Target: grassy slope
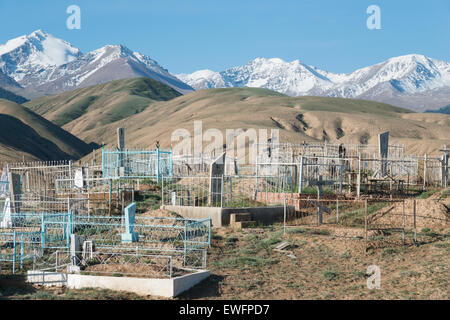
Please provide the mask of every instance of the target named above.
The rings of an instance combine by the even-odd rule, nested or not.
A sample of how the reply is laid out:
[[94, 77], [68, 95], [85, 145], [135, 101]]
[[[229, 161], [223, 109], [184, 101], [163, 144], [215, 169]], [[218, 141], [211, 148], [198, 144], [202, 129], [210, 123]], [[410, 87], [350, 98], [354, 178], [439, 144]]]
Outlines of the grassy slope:
[[134, 78], [112, 81], [104, 84], [80, 89], [56, 95], [34, 99], [24, 105], [56, 124], [62, 126], [75, 134], [97, 127], [103, 126], [128, 117], [132, 115], [143, 111], [151, 104], [156, 101], [165, 101], [179, 96], [180, 94], [171, 88], [161, 83], [151, 79], [145, 78]]
[[[71, 134], [31, 111], [23, 106], [8, 100], [0, 99], [0, 128], [1, 158], [4, 160], [16, 159], [20, 156], [25, 155], [32, 159], [52, 160], [74, 158], [79, 158], [91, 151], [91, 147]], [[14, 149], [18, 154], [10, 152]]]
[[445, 143], [450, 144], [450, 116], [414, 113], [408, 110], [377, 102], [353, 99], [317, 97], [289, 97], [270, 90], [255, 88], [236, 88], [201, 90], [182, 96], [173, 92], [162, 84], [155, 90], [156, 82], [143, 78], [136, 78], [109, 82], [105, 84], [77, 90], [53, 96], [34, 99], [25, 105], [55, 123], [64, 124], [64, 129], [87, 141], [111, 144], [115, 142], [115, 130], [120, 126], [126, 129], [125, 139], [128, 146], [151, 146], [159, 139], [163, 147], [168, 147], [171, 143], [171, 136], [174, 130], [184, 128], [193, 133], [193, 120], [203, 120], [203, 130], [210, 128], [217, 128], [225, 134], [225, 129], [250, 128], [279, 128], [282, 140], [295, 142], [308, 141], [322, 141], [356, 143], [367, 140], [371, 144], [377, 144], [377, 134], [389, 130], [391, 134], [391, 143], [404, 143], [411, 153], [434, 153]]
[[348, 143], [357, 143], [363, 138], [367, 138], [369, 143], [376, 144], [377, 134], [386, 130], [390, 130], [392, 143], [404, 143], [410, 151], [419, 153], [426, 152], [431, 153], [441, 147], [445, 142], [450, 143], [450, 116], [436, 117], [436, 114], [420, 114], [404, 109], [377, 102], [351, 99], [314, 97], [289, 97], [263, 89], [239, 88], [202, 90], [164, 102], [155, 103], [142, 112], [116, 123], [84, 132], [79, 132], [80, 137], [90, 139], [100, 139], [108, 143], [114, 143], [114, 134], [116, 126], [123, 126], [126, 131], [126, 143], [130, 146], [153, 146], [154, 141], [159, 140], [164, 147], [171, 145], [171, 135], [177, 128], [184, 128], [193, 133], [193, 120], [203, 120], [203, 131], [209, 128], [217, 128], [225, 135], [225, 129], [248, 128], [279, 128], [282, 140], [296, 142], [328, 139], [330, 141], [342, 141]]

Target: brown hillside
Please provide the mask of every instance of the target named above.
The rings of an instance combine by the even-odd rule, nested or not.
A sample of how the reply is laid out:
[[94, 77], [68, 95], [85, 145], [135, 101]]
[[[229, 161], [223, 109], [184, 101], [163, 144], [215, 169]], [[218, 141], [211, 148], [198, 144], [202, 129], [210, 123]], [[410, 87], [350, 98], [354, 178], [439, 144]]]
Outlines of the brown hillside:
[[[445, 144], [450, 145], [450, 116], [444, 115], [414, 113], [408, 110], [377, 102], [353, 99], [314, 97], [289, 97], [266, 89], [248, 88], [236, 88], [201, 90], [179, 97], [166, 97], [168, 101], [148, 101], [138, 111], [135, 107], [131, 115], [126, 106], [133, 106], [134, 95], [130, 95], [130, 88], [137, 79], [126, 79], [84, 89], [88, 89], [96, 93], [94, 101], [83, 101], [97, 106], [92, 110], [89, 105], [83, 115], [65, 124], [63, 128], [88, 142], [114, 144], [116, 140], [115, 133], [117, 127], [125, 127], [127, 147], [140, 146], [148, 146], [153, 147], [156, 140], [160, 140], [162, 147], [170, 147], [172, 132], [179, 128], [186, 128], [192, 135], [194, 120], [203, 120], [203, 132], [209, 128], [217, 128], [225, 134], [225, 129], [250, 128], [279, 128], [281, 140], [294, 142], [311, 141], [323, 141], [353, 143], [367, 142], [371, 144], [377, 144], [377, 134], [386, 130], [390, 131], [390, 143], [404, 143], [407, 152], [418, 154], [439, 154], [438, 150]], [[53, 121], [59, 117], [62, 111], [67, 109], [71, 99], [88, 99], [77, 90], [70, 93], [37, 99], [30, 101], [26, 105]], [[155, 84], [139, 82], [143, 91], [143, 87]], [[120, 104], [120, 116], [113, 117]], [[121, 96], [115, 97], [116, 92], [121, 92]]]
[[52, 160], [77, 159], [83, 156], [92, 150], [90, 146], [76, 137], [26, 108], [18, 104], [8, 100], [0, 99], [0, 160], [5, 161], [23, 160], [23, 156], [27, 160]]
[[217, 128], [225, 135], [225, 129], [248, 128], [279, 128], [281, 140], [293, 142], [327, 140], [331, 142], [360, 143], [366, 139], [369, 144], [377, 144], [377, 134], [386, 130], [390, 131], [391, 143], [404, 143], [408, 153], [421, 154], [439, 154], [438, 150], [445, 144], [450, 145], [450, 115], [413, 114], [407, 110], [376, 102], [348, 99], [313, 97], [303, 97], [293, 98], [279, 95], [267, 90], [243, 88], [202, 90], [165, 102], [154, 103], [141, 113], [132, 116], [126, 119], [87, 131], [78, 130], [74, 128], [73, 133], [88, 141], [115, 143], [115, 129], [120, 126], [126, 128], [126, 142], [128, 146], [153, 146], [156, 140], [160, 140], [161, 144], [166, 147], [171, 144], [171, 133], [178, 128], [184, 128], [193, 133], [193, 120], [203, 120], [203, 132], [209, 128]]

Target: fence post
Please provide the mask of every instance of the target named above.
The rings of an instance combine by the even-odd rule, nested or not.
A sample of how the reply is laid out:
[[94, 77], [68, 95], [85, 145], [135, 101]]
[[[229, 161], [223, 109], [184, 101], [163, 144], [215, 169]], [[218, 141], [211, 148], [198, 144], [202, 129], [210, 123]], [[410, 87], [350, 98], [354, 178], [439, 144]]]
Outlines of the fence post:
[[36, 255], [37, 255], [36, 253], [36, 249], [33, 249], [33, 270], [36, 270]]
[[257, 201], [258, 193], [258, 176], [259, 172], [258, 165], [258, 157], [256, 157], [255, 176], [255, 202]]
[[340, 170], [339, 187], [339, 194], [342, 194], [343, 175], [344, 171], [344, 161], [341, 157], [340, 164]]
[[104, 145], [102, 145], [102, 174], [104, 179], [106, 175], [105, 172], [105, 158]]
[[361, 153], [358, 153], [358, 166], [357, 183], [357, 197], [359, 200], [360, 196], [360, 189], [361, 175], [360, 177], [361, 171]]
[[13, 233], [13, 274], [15, 273], [15, 269], [16, 255], [16, 230], [14, 230]]
[[122, 214], [124, 214], [124, 207], [125, 209], [124, 202], [124, 192], [122, 189], [121, 194], [121, 196], [122, 200], [121, 198], [122, 208]]
[[367, 199], [365, 199], [364, 204], [364, 223], [365, 241], [365, 252], [367, 252], [368, 233], [368, 208], [367, 203], [368, 203]]
[[427, 154], [425, 154], [424, 157], [424, 175], [423, 186], [423, 190], [427, 189], [426, 188], [427, 172]]
[[299, 183], [299, 191], [300, 195], [302, 193], [303, 185], [303, 154], [300, 158], [300, 165], [299, 176], [300, 174]]
[[416, 200], [415, 198], [413, 204], [413, 208], [414, 224], [414, 241], [416, 244], [417, 239], [417, 235], [416, 220]]
[[159, 148], [158, 146], [156, 150], [157, 160], [157, 169], [156, 167], [157, 173], [156, 171], [157, 177], [157, 183], [159, 183], [160, 167], [160, 155]]
[[211, 217], [209, 217], [208, 224], [208, 242], [210, 249], [211, 247], [211, 226], [212, 222]]
[[229, 202], [232, 207], [233, 205], [233, 176], [231, 176], [233, 175], [229, 176], [230, 182], [230, 198]]
[[119, 206], [120, 196], [121, 182], [120, 177], [119, 177], [117, 185], [116, 198], [116, 207], [118, 208]]
[[221, 192], [220, 205], [221, 203], [220, 207], [223, 208], [223, 203], [224, 187], [224, 175], [222, 175], [221, 178]]
[[[162, 185], [161, 192], [162, 194], [161, 199], [161, 203], [163, 207], [164, 205], [164, 175], [162, 178]], [[133, 201], [134, 203], [134, 200]]]
[[112, 196], [112, 180], [110, 177], [109, 182], [109, 216], [111, 216], [111, 212]]
[[42, 212], [41, 219], [41, 248], [42, 254], [43, 254], [45, 247], [45, 227], [44, 212]]
[[173, 154], [172, 145], [170, 148], [169, 165], [169, 176], [172, 177], [173, 173]]
[[286, 231], [286, 194], [284, 194], [284, 215], [283, 230], [283, 235], [285, 235]]
[[187, 248], [187, 226], [186, 219], [184, 219], [184, 250], [183, 265], [186, 266], [186, 262]]
[[336, 223], [339, 223], [339, 197], [337, 197], [336, 204]]
[[24, 250], [24, 235], [22, 232], [21, 236], [20, 249], [20, 269], [24, 268], [23, 267]]
[[402, 241], [404, 246], [405, 242], [405, 200], [403, 200], [402, 203], [402, 229], [403, 227], [402, 232]]

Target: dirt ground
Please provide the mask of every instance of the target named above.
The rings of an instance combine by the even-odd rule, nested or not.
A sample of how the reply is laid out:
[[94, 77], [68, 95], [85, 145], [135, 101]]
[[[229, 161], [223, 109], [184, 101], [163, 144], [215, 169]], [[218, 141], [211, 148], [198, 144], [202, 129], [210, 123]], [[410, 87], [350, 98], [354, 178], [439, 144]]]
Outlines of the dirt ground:
[[[439, 228], [433, 229], [433, 225], [423, 225], [415, 245], [411, 240], [412, 234], [407, 234], [407, 245], [389, 244], [366, 251], [363, 235], [363, 229], [333, 225], [288, 227], [285, 232], [281, 224], [266, 227], [237, 230], [230, 228], [213, 228], [212, 244], [208, 252], [208, 268], [211, 272], [211, 276], [175, 299], [285, 299], [289, 300], [308, 299], [431, 299], [450, 299], [450, 236], [448, 232], [448, 220], [441, 222]], [[162, 299], [158, 297], [141, 297], [133, 294], [93, 289], [78, 290], [58, 289], [45, 289], [25, 283], [23, 276], [0, 276], [0, 299]], [[372, 265], [378, 266], [381, 271], [381, 289], [367, 289], [367, 268]], [[429, 207], [424, 201], [416, 208], [424, 215], [439, 217], [447, 213], [439, 203]], [[274, 249], [282, 242], [289, 242], [289, 247], [281, 251]], [[449, 200], [448, 194], [439, 202], [447, 204]], [[166, 213], [158, 211], [156, 215]]]
[[[417, 228], [431, 228], [445, 232], [450, 231], [449, 227], [450, 225], [450, 210], [444, 203], [435, 199], [416, 199], [416, 224]], [[413, 213], [414, 199], [408, 199], [403, 202], [405, 203], [399, 202], [390, 204], [378, 212], [378, 214], [374, 215], [375, 221], [383, 224], [400, 227], [402, 226], [402, 212], [405, 211], [405, 227], [411, 229], [414, 224]]]
[[[212, 247], [208, 253], [208, 266], [212, 276], [175, 299], [367, 299], [450, 299], [450, 236], [432, 236], [427, 243], [409, 246], [387, 247], [370, 251], [365, 254], [363, 240], [352, 237], [339, 236], [340, 232], [332, 226], [317, 228], [288, 228], [284, 236], [282, 225], [264, 228], [246, 229], [237, 231], [227, 228], [216, 229], [213, 234]], [[91, 289], [80, 290], [56, 289], [45, 289], [27, 284], [20, 278], [13, 279], [2, 277], [0, 281], [0, 298], [11, 299], [162, 299], [157, 297], [140, 297], [133, 294]], [[381, 271], [381, 290], [367, 289], [367, 279], [366, 270], [369, 265], [378, 265]], [[291, 246], [280, 252], [273, 249], [282, 241], [288, 242]]]
[[[125, 264], [109, 263], [107, 264], [102, 264], [92, 265], [87, 267], [82, 271], [85, 273], [94, 275], [96, 274], [106, 276], [116, 276], [120, 277], [124, 276], [128, 277], [147, 278], [169, 278], [169, 269], [167, 265], [153, 265], [144, 263], [136, 264]], [[190, 273], [180, 269], [174, 268], [172, 276], [174, 277], [184, 275]]]
[[[330, 235], [288, 232], [284, 237], [280, 231], [272, 230], [247, 230], [243, 232], [216, 234], [213, 247], [209, 256], [209, 267], [213, 276], [197, 287], [184, 294], [181, 298], [234, 299], [450, 299], [450, 239], [436, 240], [418, 247], [414, 246], [393, 248], [390, 247], [364, 253], [364, 245], [362, 240], [343, 238]], [[369, 265], [378, 265], [381, 270], [381, 290], [369, 290], [366, 285], [367, 279], [365, 273]], [[295, 257], [289, 257], [288, 253], [274, 251], [273, 248], [280, 240], [289, 242], [292, 246], [287, 250]]]

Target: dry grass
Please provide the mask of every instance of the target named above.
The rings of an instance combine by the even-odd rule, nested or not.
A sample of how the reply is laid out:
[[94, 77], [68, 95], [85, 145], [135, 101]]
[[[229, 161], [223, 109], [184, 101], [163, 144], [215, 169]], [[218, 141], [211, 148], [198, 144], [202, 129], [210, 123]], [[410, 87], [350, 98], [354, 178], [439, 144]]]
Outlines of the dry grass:
[[22, 155], [28, 160], [61, 160], [71, 158], [79, 158], [92, 150], [90, 146], [71, 134], [19, 104], [6, 100], [0, 99], [0, 161], [9, 160], [22, 160]]
[[[339, 236], [339, 228], [331, 226], [295, 228], [283, 235], [282, 229], [280, 225], [266, 228], [245, 229], [240, 231], [224, 228], [214, 230], [212, 238], [212, 247], [209, 251], [208, 261], [211, 277], [175, 299], [365, 299], [450, 299], [449, 285], [450, 257], [450, 239], [438, 239], [419, 246], [409, 246], [385, 247], [364, 253], [364, 242], [348, 233], [344, 236]], [[4, 277], [0, 281], [4, 299], [162, 299], [157, 297], [140, 297], [133, 294], [91, 289], [85, 290], [47, 289], [31, 286], [18, 279], [13, 282]], [[367, 277], [365, 273], [369, 265], [378, 265], [381, 270], [381, 290], [369, 290], [366, 285]], [[291, 244], [286, 253], [273, 250], [280, 241], [286, 241]], [[296, 258], [289, 257], [288, 253], [293, 254]]]
[[[123, 119], [109, 123], [102, 123], [101, 119], [109, 115], [126, 98], [120, 85], [129, 86], [129, 79], [116, 81], [114, 91], [105, 85], [88, 88], [97, 97], [82, 116], [64, 125], [64, 128], [86, 141], [105, 142], [109, 144], [115, 143], [115, 131], [117, 127], [124, 127], [126, 131], [125, 139], [128, 146], [152, 146], [156, 140], [160, 141], [162, 147], [170, 147], [172, 132], [181, 127], [193, 133], [193, 120], [203, 120], [203, 131], [212, 128], [217, 128], [225, 133], [225, 129], [250, 128], [280, 129], [281, 140], [294, 142], [327, 140], [358, 144], [361, 139], [366, 139], [371, 144], [376, 144], [377, 134], [387, 130], [391, 132], [391, 143], [404, 143], [408, 152], [421, 154], [426, 153], [433, 154], [446, 143], [450, 144], [450, 115], [417, 114], [404, 109], [377, 102], [363, 100], [319, 97], [288, 97], [269, 90], [252, 88], [237, 88], [200, 90], [168, 101], [158, 102], [149, 101], [146, 106], [136, 111], [136, 114], [126, 114]], [[55, 119], [58, 110], [66, 110], [74, 101], [66, 99], [75, 91], [26, 103], [31, 107], [50, 119]], [[45, 109], [46, 103], [52, 106], [49, 110]], [[84, 95], [80, 94], [72, 99], [79, 99]], [[115, 96], [120, 90], [122, 97]]]
[[[264, 229], [257, 233], [253, 230], [234, 233], [227, 230], [216, 233], [213, 249], [209, 256], [209, 264], [213, 277], [186, 293], [179, 298], [232, 299], [450, 299], [449, 290], [450, 244], [449, 240], [426, 244], [419, 247], [414, 246], [379, 249], [368, 254], [364, 253], [362, 240], [344, 238], [307, 232], [290, 232], [284, 237], [276, 230]], [[380, 290], [367, 290], [365, 273], [368, 266], [373, 264], [378, 265], [381, 269], [382, 284]], [[285, 254], [272, 250], [278, 241], [288, 241], [292, 246], [288, 249], [297, 259], [292, 259]], [[232, 242], [226, 240], [235, 237]]]

